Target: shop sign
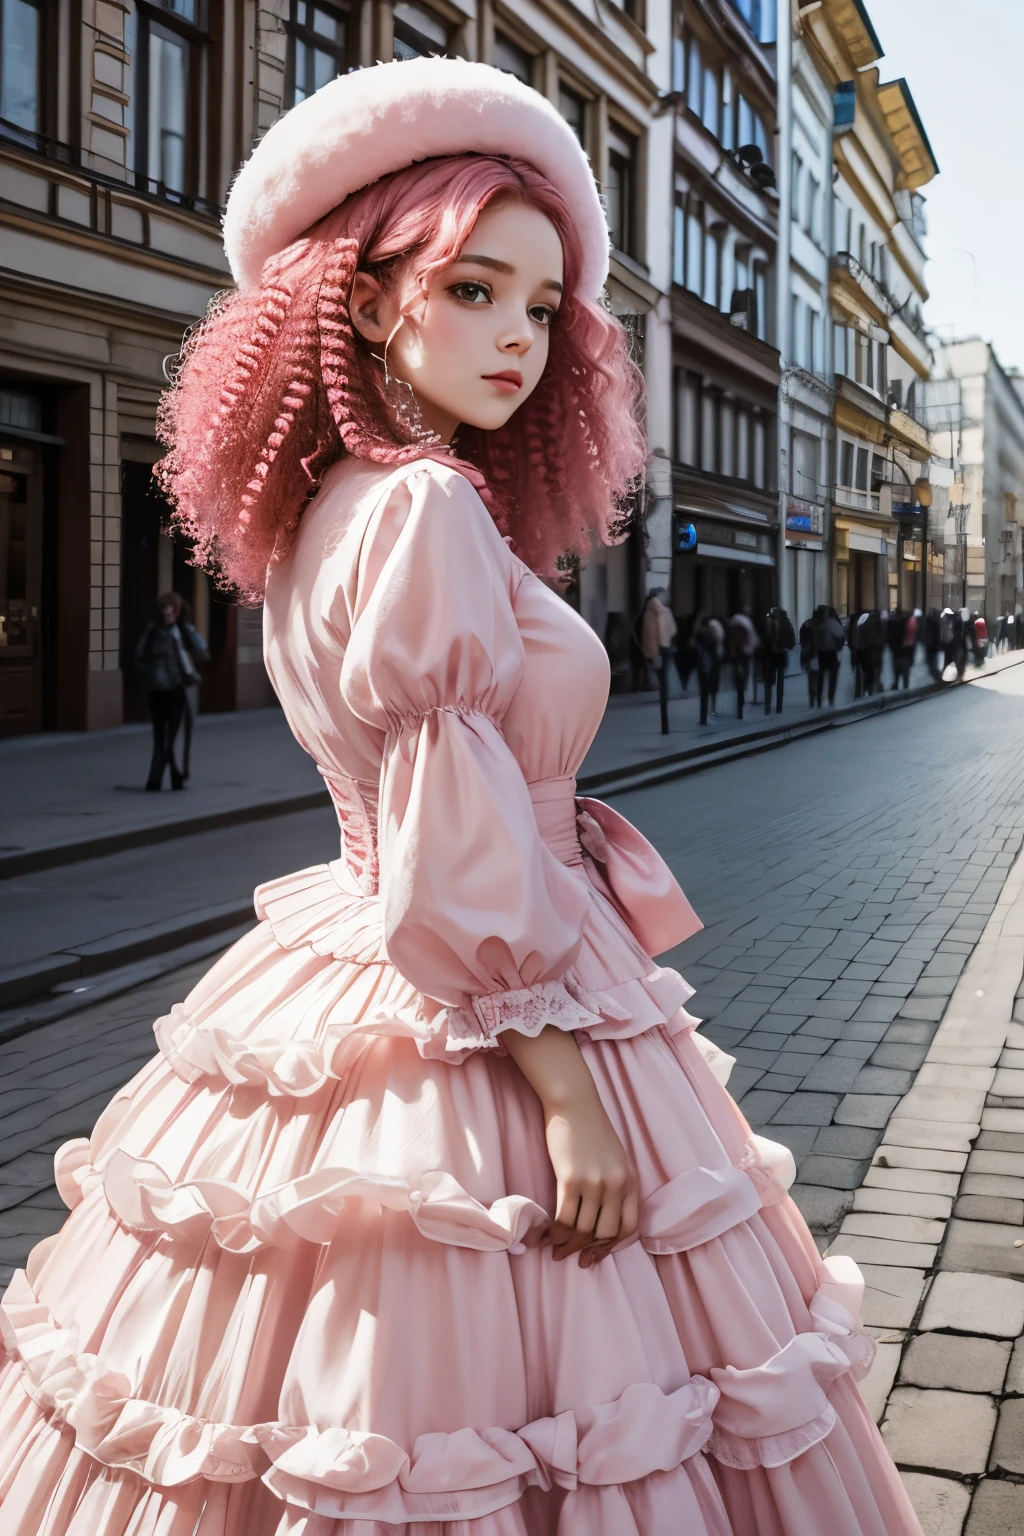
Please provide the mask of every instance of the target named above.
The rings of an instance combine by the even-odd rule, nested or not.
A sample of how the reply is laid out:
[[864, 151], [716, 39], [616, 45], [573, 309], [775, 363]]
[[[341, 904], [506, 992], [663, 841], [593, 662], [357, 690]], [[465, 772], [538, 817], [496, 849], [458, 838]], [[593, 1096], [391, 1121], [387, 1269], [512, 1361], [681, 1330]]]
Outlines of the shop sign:
[[796, 547], [821, 548], [823, 533], [823, 509], [820, 505], [797, 498], [790, 498], [787, 503], [786, 524], [787, 543]]

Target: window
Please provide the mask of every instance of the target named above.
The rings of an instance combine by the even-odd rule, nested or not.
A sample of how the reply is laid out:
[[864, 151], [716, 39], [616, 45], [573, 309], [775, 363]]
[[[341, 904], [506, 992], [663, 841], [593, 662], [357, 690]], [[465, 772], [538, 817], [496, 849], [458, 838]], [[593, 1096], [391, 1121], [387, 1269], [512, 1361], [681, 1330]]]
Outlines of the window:
[[[288, 46], [286, 69], [286, 100], [289, 106], [305, 99], [337, 76], [346, 72], [348, 65], [349, 26], [347, 12], [321, 0], [291, 0], [287, 26]], [[396, 50], [395, 57], [408, 56]]]
[[713, 473], [717, 472], [718, 450], [718, 397], [710, 391], [704, 390], [701, 397], [700, 428], [700, 467], [703, 472]]
[[608, 131], [608, 170], [605, 190], [607, 219], [613, 246], [627, 254], [636, 255], [637, 211], [636, 138], [613, 123]]
[[767, 273], [764, 266], [757, 266], [754, 270], [754, 286], [756, 313], [756, 333], [759, 339], [768, 340], [768, 324]]
[[854, 484], [857, 489], [867, 491], [868, 485], [869, 451], [866, 446], [857, 446], [856, 451], [856, 464]]
[[691, 198], [688, 203], [686, 233], [686, 260], [685, 283], [688, 290], [699, 295], [702, 291], [703, 232], [702, 206]]
[[723, 399], [720, 409], [720, 454], [719, 471], [722, 475], [731, 477], [735, 475], [735, 413], [733, 404]]
[[818, 312], [808, 308], [808, 366], [811, 371], [819, 374], [823, 372], [823, 359], [821, 355], [821, 318]]
[[854, 444], [847, 440], [842, 440], [840, 444], [840, 459], [839, 484], [844, 487], [853, 487], [854, 483]]
[[141, 181], [162, 193], [194, 195], [198, 191], [201, 106], [204, 98], [205, 42], [201, 31], [206, 22], [204, 0], [168, 0], [164, 5], [137, 5], [126, 17], [126, 50], [130, 57], [125, 86], [130, 99], [126, 114], [128, 161]]
[[807, 231], [813, 241], [820, 246], [822, 237], [821, 226], [821, 185], [815, 177], [810, 176], [808, 184]]
[[673, 283], [682, 286], [685, 280], [686, 217], [684, 204], [678, 201], [674, 206], [673, 229], [673, 258], [672, 279]]
[[885, 474], [885, 460], [881, 454], [873, 453], [871, 457], [871, 477], [870, 488], [871, 492], [877, 494], [880, 490]]
[[750, 481], [751, 451], [751, 422], [749, 413], [746, 409], [738, 408], [736, 414], [736, 453], [735, 470], [736, 478], [746, 481]]
[[394, 36], [393, 57], [397, 60], [445, 53], [448, 46], [448, 26], [445, 20], [425, 6], [406, 0], [396, 0], [393, 9]]
[[763, 122], [759, 115], [753, 113], [753, 142], [760, 150], [765, 161], [770, 163], [770, 159], [767, 133]]
[[799, 224], [801, 220], [802, 175], [803, 163], [799, 154], [794, 151], [792, 155], [791, 176], [791, 202], [792, 218], [794, 222]]
[[586, 137], [586, 110], [587, 104], [585, 98], [560, 81], [558, 93], [558, 106], [560, 114], [569, 124], [581, 145], [585, 147]]
[[671, 89], [675, 92], [685, 93], [686, 87], [686, 42], [681, 36], [674, 36], [672, 44], [672, 80]]
[[678, 462], [696, 467], [698, 455], [700, 394], [700, 381], [698, 376], [681, 372], [677, 374], [676, 425], [676, 455]]
[[801, 301], [796, 295], [792, 295], [790, 306], [790, 324], [792, 355], [792, 360], [796, 366], [803, 366], [803, 360], [801, 348], [801, 333], [800, 329]]
[[688, 43], [687, 81], [686, 92], [687, 105], [691, 111], [700, 116], [702, 93], [703, 69], [699, 46], [696, 40], [691, 37]]
[[726, 66], [722, 73], [722, 96], [720, 141], [724, 149], [731, 151], [735, 149], [736, 143], [734, 131], [735, 123], [734, 83], [732, 71]]
[[0, 115], [5, 122], [31, 132], [42, 132], [44, 125], [42, 107], [43, 13], [40, 0], [2, 0], [0, 11]]
[[496, 31], [494, 37], [494, 45], [492, 62], [494, 66], [515, 76], [528, 85], [532, 85], [533, 59], [530, 53], [502, 32]]
[[885, 342], [879, 342], [877, 349], [876, 382], [876, 386], [878, 393], [884, 396], [886, 392], [887, 376], [887, 346]]
[[705, 65], [703, 73], [701, 120], [708, 131], [717, 138], [719, 131], [719, 111], [720, 89], [717, 71]]
[[737, 101], [737, 147], [744, 146], [754, 143], [754, 116], [751, 106], [741, 94]]
[[768, 481], [767, 456], [767, 436], [766, 425], [763, 413], [757, 411], [754, 416], [753, 425], [753, 455], [752, 478], [754, 486], [760, 489], [767, 489]]
[[708, 231], [705, 236], [704, 249], [703, 300], [717, 308], [719, 307], [719, 292], [718, 288], [719, 272], [720, 244], [718, 234]]
[[834, 352], [833, 365], [835, 373], [845, 375], [847, 371], [846, 352], [847, 332], [845, 327], [837, 324], [833, 328], [833, 344]]

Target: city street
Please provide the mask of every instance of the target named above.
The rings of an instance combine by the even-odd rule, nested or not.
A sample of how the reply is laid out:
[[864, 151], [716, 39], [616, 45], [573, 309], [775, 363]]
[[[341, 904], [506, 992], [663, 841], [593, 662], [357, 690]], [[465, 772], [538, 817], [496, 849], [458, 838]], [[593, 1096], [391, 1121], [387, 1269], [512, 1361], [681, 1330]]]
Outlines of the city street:
[[[879, 1417], [895, 1382], [884, 1426], [931, 1536], [956, 1531], [989, 1460], [1008, 1477], [982, 1478], [970, 1531], [1006, 1530], [1024, 1507], [1024, 1489], [1012, 1476], [1024, 1470], [1024, 1345], [1010, 1353], [1024, 1326], [1024, 1251], [1014, 1246], [1024, 1215], [1024, 1027], [1010, 1020], [1024, 965], [1024, 912], [1014, 863], [1024, 844], [1024, 668], [1016, 666], [917, 705], [615, 800], [667, 856], [707, 926], [669, 958], [698, 989], [690, 1008], [704, 1019], [704, 1033], [737, 1059], [730, 1085], [755, 1128], [791, 1147], [799, 1168], [794, 1193], [821, 1244], [856, 1256], [869, 1283], [865, 1320], [883, 1343], [865, 1394]], [[49, 1161], [61, 1141], [87, 1132], [111, 1093], [152, 1054], [151, 1021], [187, 991], [207, 959], [0, 1045], [3, 1120], [0, 1126], [0, 1285], [62, 1217]], [[333, 852], [330, 812], [309, 812], [186, 840], [194, 888], [241, 900], [257, 878]], [[931, 1276], [952, 1285], [961, 1271], [971, 1273], [971, 1304], [964, 1316], [928, 1321]], [[971, 1043], [951, 1065], [933, 1065], [944, 1015]], [[147, 857], [157, 893], [160, 850], [135, 852], [137, 880]], [[91, 861], [90, 889], [100, 901], [104, 860]], [[52, 871], [46, 883], [55, 890], [68, 871]], [[42, 890], [36, 922], [46, 922]], [[28, 915], [21, 939], [33, 941]], [[978, 1523], [991, 1503], [993, 1523]]]

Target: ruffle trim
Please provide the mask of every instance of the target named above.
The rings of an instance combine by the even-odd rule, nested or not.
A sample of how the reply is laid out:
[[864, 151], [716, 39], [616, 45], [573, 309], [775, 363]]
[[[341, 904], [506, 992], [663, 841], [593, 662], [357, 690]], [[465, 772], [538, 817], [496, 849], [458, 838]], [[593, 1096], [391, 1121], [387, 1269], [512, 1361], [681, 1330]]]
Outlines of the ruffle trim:
[[875, 1350], [839, 1299], [858, 1272], [850, 1259], [838, 1281], [827, 1260], [810, 1310], [815, 1331], [797, 1335], [766, 1364], [748, 1371], [725, 1366], [667, 1393], [651, 1382], [631, 1384], [618, 1399], [577, 1414], [570, 1411], [534, 1421], [516, 1432], [498, 1427], [421, 1435], [409, 1452], [385, 1436], [342, 1429], [265, 1423], [247, 1427], [212, 1421], [136, 1397], [128, 1376], [79, 1351], [77, 1328], [61, 1328], [18, 1270], [0, 1307], [0, 1336], [26, 1393], [51, 1423], [73, 1432], [77, 1446], [101, 1465], [134, 1473], [155, 1486], [174, 1487], [201, 1478], [216, 1482], [245, 1482], [260, 1476], [286, 1502], [340, 1518], [393, 1521], [476, 1518], [517, 1500], [528, 1486], [619, 1485], [677, 1467], [704, 1449], [725, 1465], [745, 1470], [784, 1465], [827, 1436], [837, 1416], [825, 1393], [842, 1374], [862, 1377]]
[[384, 965], [389, 963], [384, 942], [380, 897], [362, 892], [343, 858], [329, 863], [297, 871], [260, 885], [253, 894], [256, 916], [269, 924], [277, 944], [286, 949], [308, 948], [317, 955], [360, 965]]
[[242, 1426], [207, 1420], [134, 1396], [127, 1375], [105, 1367], [95, 1355], [79, 1353], [77, 1328], [62, 1329], [33, 1291], [23, 1271], [17, 1271], [0, 1306], [0, 1335], [9, 1358], [20, 1368], [21, 1387], [53, 1425], [73, 1431], [77, 1447], [104, 1466], [131, 1472], [156, 1486], [175, 1487], [199, 1478], [215, 1482], [244, 1482], [260, 1477], [286, 1502], [340, 1517], [394, 1521], [476, 1517], [515, 1501], [530, 1484], [574, 1490], [579, 1484], [622, 1484], [679, 1466], [708, 1443], [718, 1391], [708, 1379], [697, 1376], [671, 1393], [651, 1383], [634, 1383], [617, 1399], [579, 1415], [569, 1412], [534, 1421], [516, 1432], [499, 1427], [420, 1435], [409, 1452], [385, 1436], [343, 1429], [269, 1423]]
[[[414, 1183], [386, 1174], [331, 1167], [306, 1173], [254, 1196], [229, 1180], [199, 1179], [173, 1182], [156, 1163], [117, 1149], [101, 1170], [92, 1165], [88, 1141], [81, 1137], [63, 1145], [55, 1156], [55, 1181], [62, 1198], [71, 1210], [100, 1186], [114, 1216], [130, 1230], [197, 1242], [210, 1238], [228, 1252], [249, 1253], [268, 1246], [283, 1247], [301, 1241], [325, 1246], [334, 1240], [345, 1204], [353, 1199], [409, 1215], [424, 1238], [484, 1252], [522, 1253], [531, 1234], [551, 1221], [549, 1213], [525, 1195], [506, 1195], [486, 1206], [469, 1194], [450, 1173], [438, 1170], [425, 1173]], [[654, 1191], [641, 1205], [639, 1240], [651, 1254], [686, 1252], [750, 1218], [762, 1207], [782, 1200], [795, 1173], [788, 1150], [761, 1137], [750, 1137], [739, 1167], [687, 1169]]]

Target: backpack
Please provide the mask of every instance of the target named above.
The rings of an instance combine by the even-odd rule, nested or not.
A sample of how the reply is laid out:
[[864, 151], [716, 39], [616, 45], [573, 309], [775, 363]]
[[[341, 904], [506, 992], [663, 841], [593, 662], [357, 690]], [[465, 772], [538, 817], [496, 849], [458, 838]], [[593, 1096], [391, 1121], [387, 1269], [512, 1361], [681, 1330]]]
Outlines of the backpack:
[[863, 621], [859, 626], [859, 648], [864, 649], [881, 649], [884, 641], [881, 617], [876, 611], [869, 611], [864, 617]]
[[830, 653], [837, 653], [842, 649], [846, 641], [846, 633], [842, 623], [834, 614], [826, 614], [818, 626], [817, 644], [819, 651]]
[[917, 620], [915, 615], [911, 614], [907, 619], [904, 628], [902, 644], [907, 649], [913, 648], [916, 644], [917, 636]]
[[777, 652], [786, 649], [784, 633], [784, 627], [782, 623], [781, 614], [776, 610], [770, 610], [765, 619], [765, 634], [768, 651]]
[[940, 615], [940, 640], [942, 645], [947, 647], [953, 644], [956, 637], [955, 617], [950, 609]]

